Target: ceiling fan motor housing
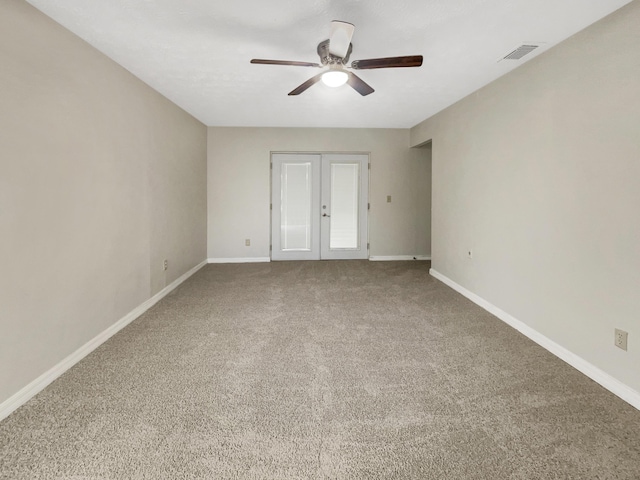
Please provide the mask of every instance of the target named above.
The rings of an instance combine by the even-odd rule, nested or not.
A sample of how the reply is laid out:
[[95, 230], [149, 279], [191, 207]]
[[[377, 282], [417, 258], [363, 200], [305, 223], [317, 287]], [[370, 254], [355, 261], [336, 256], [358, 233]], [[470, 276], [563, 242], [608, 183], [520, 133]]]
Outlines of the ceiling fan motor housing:
[[322, 65], [347, 65], [353, 46], [350, 42], [347, 53], [344, 58], [339, 57], [331, 54], [329, 48], [330, 50], [330, 40], [328, 39], [318, 44], [317, 51]]

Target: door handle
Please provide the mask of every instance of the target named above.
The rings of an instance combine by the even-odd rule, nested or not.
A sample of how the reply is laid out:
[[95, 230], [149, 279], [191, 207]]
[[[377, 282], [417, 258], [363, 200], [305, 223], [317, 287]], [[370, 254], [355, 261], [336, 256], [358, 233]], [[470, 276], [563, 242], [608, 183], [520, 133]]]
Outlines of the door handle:
[[330, 215], [328, 215], [325, 213], [323, 213], [322, 217], [330, 217]]

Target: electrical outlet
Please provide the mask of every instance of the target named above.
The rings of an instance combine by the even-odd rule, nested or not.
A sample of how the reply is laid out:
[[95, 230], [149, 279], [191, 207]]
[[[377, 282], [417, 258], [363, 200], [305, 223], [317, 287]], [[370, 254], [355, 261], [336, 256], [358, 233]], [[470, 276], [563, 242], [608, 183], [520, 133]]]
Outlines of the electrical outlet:
[[387, 203], [391, 203], [392, 199], [391, 195], [387, 195]]
[[163, 261], [163, 269], [164, 271], [168, 270], [168, 261], [169, 260], [165, 259]]
[[619, 329], [615, 329], [615, 334], [614, 343], [616, 347], [620, 348], [625, 351], [627, 351], [627, 346], [628, 332]]
[[245, 239], [245, 246], [250, 246], [250, 239]]
[[473, 255], [473, 254], [472, 250], [468, 250], [467, 253], [467, 257], [468, 259], [472, 259]]

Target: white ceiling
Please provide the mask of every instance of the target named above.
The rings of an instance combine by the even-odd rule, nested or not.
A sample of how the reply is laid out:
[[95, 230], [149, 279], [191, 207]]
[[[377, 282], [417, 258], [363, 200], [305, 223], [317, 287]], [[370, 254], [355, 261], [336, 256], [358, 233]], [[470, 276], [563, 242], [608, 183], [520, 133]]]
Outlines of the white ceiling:
[[[123, 66], [145, 82], [209, 126], [268, 126], [409, 128], [534, 57], [566, 38], [626, 4], [629, 0], [199, 0], [26, 0]], [[317, 43], [329, 37], [330, 20], [341, 20], [356, 24], [351, 60], [420, 54], [424, 56], [423, 67], [360, 71], [356, 73], [376, 91], [363, 98], [348, 86], [332, 89], [319, 83], [297, 97], [286, 94], [320, 70], [307, 67], [250, 65], [251, 58], [320, 62], [316, 52]], [[543, 46], [519, 61], [497, 61], [516, 47], [526, 42], [546, 42]]]

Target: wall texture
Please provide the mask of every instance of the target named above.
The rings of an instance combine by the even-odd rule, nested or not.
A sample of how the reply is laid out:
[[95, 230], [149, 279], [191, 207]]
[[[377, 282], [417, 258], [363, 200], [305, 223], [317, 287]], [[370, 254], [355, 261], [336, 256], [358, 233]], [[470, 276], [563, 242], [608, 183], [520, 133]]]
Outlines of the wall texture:
[[[401, 129], [244, 128], [209, 127], [208, 140], [208, 257], [216, 258], [269, 257], [270, 227], [270, 152], [370, 152], [371, 167], [369, 197], [371, 207], [369, 222], [370, 256], [430, 255], [430, 201], [431, 167], [430, 148], [409, 148], [409, 130]], [[245, 238], [251, 238], [251, 247], [245, 247]], [[392, 196], [392, 203], [386, 203], [387, 194]]]
[[[29, 383], [206, 258], [206, 127], [87, 44], [21, 0], [4, 0], [0, 8], [0, 209], [0, 403]], [[169, 270], [163, 272], [162, 259], [169, 260]]]
[[[531, 327], [638, 392], [640, 388], [640, 120], [640, 2], [636, 1], [412, 129], [410, 142], [414, 145], [433, 140], [433, 268]], [[628, 353], [614, 347], [614, 326], [630, 332]], [[473, 250], [473, 259], [467, 259], [467, 250]]]

